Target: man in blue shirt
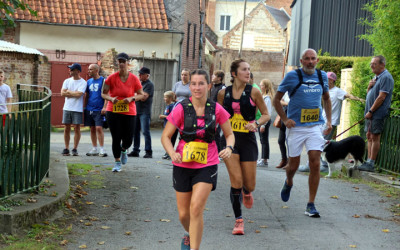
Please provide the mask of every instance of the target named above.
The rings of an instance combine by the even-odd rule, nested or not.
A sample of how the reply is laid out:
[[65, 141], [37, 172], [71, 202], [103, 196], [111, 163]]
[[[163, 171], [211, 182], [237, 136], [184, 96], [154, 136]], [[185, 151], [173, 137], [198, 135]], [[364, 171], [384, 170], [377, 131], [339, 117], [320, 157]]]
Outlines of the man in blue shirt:
[[144, 96], [142, 100], [136, 102], [137, 116], [136, 116], [134, 132], [134, 147], [131, 153], [128, 154], [128, 156], [133, 157], [138, 157], [140, 150], [140, 132], [142, 131], [145, 141], [145, 152], [144, 158], [152, 158], [152, 146], [150, 130], [151, 112], [153, 99], [154, 89], [154, 84], [149, 80], [150, 74], [150, 69], [146, 67], [142, 67], [139, 71], [139, 77], [143, 88]]
[[[87, 81], [86, 98], [85, 99], [86, 107], [84, 111], [84, 126], [90, 126], [90, 131], [92, 144], [93, 148], [85, 155], [89, 156], [99, 156], [103, 157], [108, 156], [104, 149], [104, 138], [103, 125], [106, 105], [107, 103], [101, 96], [102, 88], [105, 78], [99, 75], [100, 67], [96, 64], [91, 64], [89, 67], [89, 74], [92, 78]], [[97, 148], [97, 139], [99, 141], [100, 149]]]
[[359, 168], [358, 170], [374, 172], [374, 164], [380, 148], [380, 137], [383, 130], [385, 118], [388, 116], [391, 103], [393, 89], [394, 87], [394, 81], [392, 76], [385, 68], [386, 61], [384, 57], [380, 55], [372, 58], [370, 65], [372, 71], [376, 76], [370, 81], [367, 92], [366, 102], [364, 116], [365, 114], [365, 132], [367, 133], [368, 147], [368, 159]]
[[[286, 177], [281, 193], [281, 198], [285, 203], [289, 200], [291, 188], [293, 187], [293, 178], [299, 166], [301, 153], [305, 145], [308, 154], [310, 170], [309, 181], [309, 199], [306, 209], [305, 214], [311, 217], [321, 217], [315, 207], [314, 202], [319, 184], [320, 176], [320, 157], [325, 142], [322, 133], [322, 126], [325, 122], [322, 116], [321, 97], [323, 100], [327, 119], [326, 124], [326, 130], [323, 131], [324, 134], [329, 134], [332, 129], [331, 120], [331, 104], [329, 94], [329, 89], [327, 76], [325, 72], [317, 70], [316, 66], [319, 61], [315, 50], [311, 49], [306, 49], [302, 54], [300, 61], [302, 65], [301, 69], [295, 70], [287, 73], [280, 85], [274, 98], [274, 105], [277, 112], [279, 114], [287, 129], [286, 134], [289, 158], [289, 163], [286, 169]], [[289, 93], [290, 99], [286, 115], [280, 102], [285, 92]]]

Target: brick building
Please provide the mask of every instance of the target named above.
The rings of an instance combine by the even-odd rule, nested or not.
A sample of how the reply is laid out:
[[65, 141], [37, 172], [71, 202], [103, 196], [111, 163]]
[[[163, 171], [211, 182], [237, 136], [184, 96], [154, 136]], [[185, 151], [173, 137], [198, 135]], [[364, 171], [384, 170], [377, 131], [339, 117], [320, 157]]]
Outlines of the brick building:
[[[154, 0], [150, 1], [136, 0], [117, 1], [107, 0], [29, 0], [25, 1], [38, 13], [37, 17], [33, 17], [26, 11], [18, 10], [15, 16], [17, 27], [7, 30], [2, 39], [39, 50], [47, 57], [51, 70], [47, 80], [53, 93], [52, 104], [52, 125], [61, 125], [61, 111], [65, 99], [60, 96], [61, 85], [65, 78], [69, 77], [67, 65], [75, 62], [82, 63], [82, 76], [87, 80], [87, 66], [92, 63], [101, 63], [106, 51], [113, 49], [117, 52], [125, 52], [137, 60], [137, 67], [146, 66], [153, 69], [157, 65], [157, 69], [152, 71], [151, 79], [155, 84], [155, 100], [162, 100], [162, 95], [177, 79], [181, 57], [181, 42], [184, 38], [184, 32], [170, 28], [163, 0]], [[153, 114], [159, 114], [163, 109], [163, 101], [157, 102], [153, 107]], [[108, 67], [113, 68], [114, 64], [108, 64]]]
[[182, 49], [181, 60], [181, 68], [187, 68], [191, 70], [204, 67], [204, 53], [205, 37], [204, 33], [205, 17], [205, 11], [208, 0], [182, 0], [178, 1], [174, 0], [164, 0], [166, 10], [169, 24], [171, 29], [178, 30], [184, 33], [183, 39], [180, 41]]
[[[286, 10], [289, 9], [290, 1], [278, 3], [278, 1], [265, 1], [275, 4], [275, 6], [281, 6], [280, 9], [267, 5], [260, 1], [254, 8], [250, 10], [246, 16], [244, 33], [243, 35], [242, 58], [246, 60], [250, 63], [251, 69], [256, 83], [258, 83], [263, 79], [268, 78], [277, 86], [282, 79], [284, 68], [284, 58], [286, 49], [289, 39], [287, 32], [287, 27], [290, 17]], [[233, 27], [221, 37], [222, 42], [220, 48], [214, 52], [213, 68], [223, 70], [229, 76], [229, 70], [230, 64], [234, 59], [238, 58], [240, 46], [242, 29], [242, 19]], [[228, 84], [229, 79], [225, 80]], [[288, 6], [282, 5], [286, 3]]]

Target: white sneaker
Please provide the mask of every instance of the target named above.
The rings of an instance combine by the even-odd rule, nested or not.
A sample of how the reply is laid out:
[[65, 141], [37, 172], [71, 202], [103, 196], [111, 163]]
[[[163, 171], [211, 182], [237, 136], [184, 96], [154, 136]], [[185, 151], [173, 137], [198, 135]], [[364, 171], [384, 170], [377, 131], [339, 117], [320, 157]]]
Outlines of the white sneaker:
[[88, 156], [95, 156], [99, 155], [99, 154], [96, 148], [92, 148], [88, 153], [85, 154]]
[[107, 153], [105, 152], [104, 148], [100, 148], [99, 152], [99, 156], [102, 157], [107, 157]]

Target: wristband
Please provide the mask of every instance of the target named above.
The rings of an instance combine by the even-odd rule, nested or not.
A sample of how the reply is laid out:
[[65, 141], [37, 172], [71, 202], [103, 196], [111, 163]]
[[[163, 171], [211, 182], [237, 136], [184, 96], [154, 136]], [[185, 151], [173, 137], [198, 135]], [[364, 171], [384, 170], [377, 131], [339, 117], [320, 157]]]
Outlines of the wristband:
[[230, 148], [233, 153], [233, 147], [229, 145], [230, 146], [226, 146], [226, 148]]
[[372, 114], [373, 114], [373, 111], [370, 109], [368, 112]]
[[258, 128], [259, 126], [260, 125], [258, 121], [256, 119], [255, 123], [257, 126]]

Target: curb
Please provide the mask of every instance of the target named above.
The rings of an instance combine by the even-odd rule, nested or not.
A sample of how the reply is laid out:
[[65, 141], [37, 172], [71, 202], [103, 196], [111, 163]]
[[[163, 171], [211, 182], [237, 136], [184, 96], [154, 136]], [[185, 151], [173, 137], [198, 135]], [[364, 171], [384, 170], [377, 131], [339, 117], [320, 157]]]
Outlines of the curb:
[[[12, 207], [12, 211], [0, 211], [0, 233], [15, 234], [19, 233], [22, 230], [34, 224], [42, 222], [56, 213], [60, 208], [65, 200], [69, 190], [69, 179], [67, 167], [65, 160], [58, 160], [54, 153], [50, 153], [49, 176], [48, 178], [44, 178], [43, 181], [49, 180], [49, 183], [56, 185], [48, 187], [46, 193], [42, 192], [34, 195], [28, 192], [15, 195], [10, 197], [9, 200], [22, 202], [24, 205]], [[27, 198], [33, 198], [38, 202], [32, 203], [28, 203]], [[54, 197], [50, 195], [54, 193], [58, 195]]]
[[398, 178], [394, 178], [393, 176], [383, 174], [366, 172], [360, 171], [362, 172], [361, 177], [363, 179], [369, 180], [370, 181], [374, 181], [378, 182], [382, 184], [387, 184], [393, 186], [391, 187], [399, 188], [400, 190], [400, 181]]

